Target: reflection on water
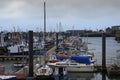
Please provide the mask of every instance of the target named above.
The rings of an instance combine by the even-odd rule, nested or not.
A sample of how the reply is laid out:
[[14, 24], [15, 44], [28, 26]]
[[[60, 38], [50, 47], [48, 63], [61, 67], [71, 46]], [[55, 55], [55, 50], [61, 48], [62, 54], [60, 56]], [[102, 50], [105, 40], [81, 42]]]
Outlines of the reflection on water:
[[93, 79], [95, 75], [93, 74], [95, 73], [68, 73], [68, 80], [89, 80]]
[[120, 80], [120, 77], [117, 78], [117, 77], [108, 78], [106, 73], [68, 73], [68, 80]]

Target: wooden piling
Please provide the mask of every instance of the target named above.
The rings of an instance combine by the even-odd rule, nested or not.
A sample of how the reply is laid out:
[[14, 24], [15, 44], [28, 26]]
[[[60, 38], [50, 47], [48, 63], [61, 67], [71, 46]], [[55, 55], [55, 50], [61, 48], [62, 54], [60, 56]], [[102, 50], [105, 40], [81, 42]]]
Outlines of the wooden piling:
[[29, 77], [33, 77], [33, 31], [29, 31]]
[[58, 53], [58, 33], [56, 33], [56, 53]]
[[106, 37], [105, 33], [102, 33], [102, 71], [105, 72], [106, 72]]

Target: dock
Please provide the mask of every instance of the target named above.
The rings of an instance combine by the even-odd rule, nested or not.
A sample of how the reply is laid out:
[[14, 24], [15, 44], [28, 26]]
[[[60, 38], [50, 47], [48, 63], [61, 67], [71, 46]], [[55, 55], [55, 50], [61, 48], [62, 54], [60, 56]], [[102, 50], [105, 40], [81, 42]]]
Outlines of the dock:
[[[20, 61], [24, 59], [28, 60], [27, 59], [30, 57], [27, 55], [16, 55], [12, 56], [14, 55], [10, 56], [2, 55], [0, 57], [0, 61]], [[34, 55], [34, 59], [35, 58], [39, 55]]]

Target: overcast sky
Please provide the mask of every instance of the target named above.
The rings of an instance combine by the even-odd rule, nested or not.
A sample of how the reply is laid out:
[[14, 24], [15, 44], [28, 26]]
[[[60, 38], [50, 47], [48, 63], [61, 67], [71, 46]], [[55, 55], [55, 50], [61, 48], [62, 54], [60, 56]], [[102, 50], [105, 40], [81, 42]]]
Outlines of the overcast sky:
[[[76, 29], [90, 29], [95, 30], [100, 29], [104, 29], [108, 27], [110, 27], [114, 25], [120, 25], [120, 0], [46, 0], [46, 9], [47, 27], [47, 31], [51, 31], [57, 30], [57, 26], [58, 26], [62, 27], [57, 31], [61, 30]], [[13, 28], [14, 26], [16, 30], [31, 30], [40, 31], [42, 28], [43, 30], [43, 20], [44, 22], [43, 15], [43, 6], [44, 0], [0, 0], [0, 26], [1, 30], [9, 30], [9, 31], [13, 30]], [[61, 25], [58, 24], [61, 23]]]

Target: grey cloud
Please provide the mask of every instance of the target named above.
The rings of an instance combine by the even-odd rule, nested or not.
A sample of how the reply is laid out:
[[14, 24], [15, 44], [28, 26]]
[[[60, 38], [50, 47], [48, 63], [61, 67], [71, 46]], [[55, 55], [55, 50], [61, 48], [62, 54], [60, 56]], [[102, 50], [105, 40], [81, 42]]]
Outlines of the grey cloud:
[[[119, 16], [120, 12], [120, 0], [46, 0], [46, 4], [47, 16], [48, 19], [47, 20], [52, 23], [52, 21], [60, 20], [65, 22], [69, 24], [70, 23], [74, 22], [73, 25], [76, 21], [77, 22], [79, 23], [80, 21], [84, 23], [86, 22], [91, 23], [95, 23], [104, 21], [109, 19], [111, 22], [113, 18], [115, 20], [120, 20], [117, 18], [120, 18]], [[38, 20], [41, 21], [43, 20], [43, 0], [0, 0], [0, 18], [1, 18], [3, 14], [10, 15], [9, 12], [10, 11], [14, 11], [12, 12], [15, 13], [22, 16], [19, 17], [22, 18], [27, 21], [27, 20], [29, 21], [36, 20], [32, 22], [34, 22]], [[9, 8], [10, 5], [11, 4], [16, 1], [18, 1], [18, 5], [20, 1], [21, 2], [24, 4], [21, 6], [19, 5], [20, 7], [12, 9]], [[7, 11], [8, 9], [10, 10], [8, 11]], [[11, 17], [10, 17], [11, 19], [13, 18]], [[22, 20], [21, 18], [20, 20]], [[13, 15], [14, 17], [14, 14]]]
[[[118, 9], [120, 8], [120, 0], [98, 0], [100, 1], [96, 0], [46, 0], [47, 8], [47, 14], [50, 18], [50, 16], [54, 18], [55, 17], [63, 17], [71, 15], [72, 16], [79, 16], [77, 17], [87, 16], [89, 18], [94, 17], [103, 16], [107, 14], [108, 16], [108, 13], [115, 12], [115, 11], [119, 13]], [[25, 4], [22, 8], [21, 6], [21, 11], [27, 16], [39, 16], [39, 17], [43, 15], [43, 1], [41, 0], [21, 0], [17, 1], [19, 0], [0, 0], [0, 9], [6, 9], [6, 7], [9, 7], [9, 3], [12, 2], [16, 1], [20, 2], [19, 1], [23, 1]]]

